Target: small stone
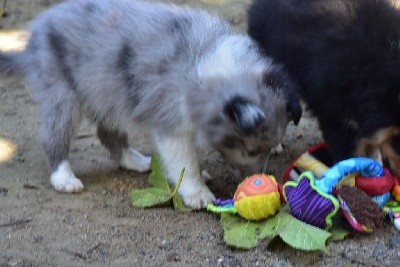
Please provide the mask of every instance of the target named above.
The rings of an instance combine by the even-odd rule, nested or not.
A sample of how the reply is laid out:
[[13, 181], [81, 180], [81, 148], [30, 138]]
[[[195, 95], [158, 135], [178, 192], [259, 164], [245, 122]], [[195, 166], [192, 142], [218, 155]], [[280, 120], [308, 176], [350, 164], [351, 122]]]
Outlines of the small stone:
[[176, 262], [180, 261], [180, 260], [179, 256], [175, 253], [170, 253], [167, 257], [167, 261], [170, 262]]
[[384, 246], [382, 244], [378, 244], [374, 247], [372, 255], [377, 259], [375, 260], [379, 260], [379, 261], [383, 259], [386, 251]]
[[394, 218], [394, 225], [397, 230], [400, 231], [400, 218], [396, 218], [395, 220]]
[[6, 188], [0, 187], [0, 195], [5, 195], [3, 196], [7, 195], [8, 191], [8, 189]]
[[279, 260], [277, 266], [281, 267], [285, 267], [288, 266], [288, 262], [284, 260], [280, 259], [282, 260]]
[[167, 241], [165, 240], [163, 240], [159, 243], [161, 244], [157, 247], [160, 249], [165, 249], [166, 247]]
[[393, 249], [399, 246], [400, 246], [400, 235], [396, 235], [390, 238], [390, 245], [389, 245], [391, 249]]
[[14, 116], [18, 113], [14, 111], [7, 111], [9, 112], [5, 112], [4, 115], [7, 116]]
[[39, 189], [39, 187], [34, 185], [26, 184], [24, 184], [23, 187], [25, 189]]

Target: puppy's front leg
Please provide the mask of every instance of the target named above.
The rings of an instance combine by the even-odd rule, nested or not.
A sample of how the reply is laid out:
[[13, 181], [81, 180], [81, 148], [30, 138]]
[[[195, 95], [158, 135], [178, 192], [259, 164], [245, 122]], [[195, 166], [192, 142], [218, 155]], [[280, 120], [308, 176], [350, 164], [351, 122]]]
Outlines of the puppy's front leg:
[[155, 142], [166, 170], [166, 174], [168, 179], [171, 184], [176, 185], [178, 182], [181, 170], [185, 168], [184, 178], [183, 179], [178, 192], [183, 198], [186, 205], [194, 209], [205, 208], [208, 203], [212, 202], [215, 198], [213, 194], [206, 185], [201, 175], [197, 154], [195, 149], [193, 136], [189, 135], [182, 135], [173, 137], [162, 135], [155, 135]]

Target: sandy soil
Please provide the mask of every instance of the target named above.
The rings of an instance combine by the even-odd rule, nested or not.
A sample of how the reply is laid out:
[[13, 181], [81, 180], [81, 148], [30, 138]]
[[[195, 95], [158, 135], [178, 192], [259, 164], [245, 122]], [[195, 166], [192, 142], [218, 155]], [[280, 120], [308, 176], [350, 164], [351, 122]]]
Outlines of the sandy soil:
[[[167, 208], [141, 210], [131, 207], [128, 194], [132, 189], [146, 187], [147, 176], [118, 169], [96, 137], [94, 127], [88, 123], [84, 125], [73, 142], [70, 156], [73, 169], [82, 179], [87, 189], [80, 194], [60, 194], [54, 191], [49, 182], [49, 169], [38, 138], [39, 122], [36, 115], [38, 107], [20, 80], [10, 77], [0, 80], [0, 266], [106, 265], [127, 266], [295, 266], [351, 266], [371, 265], [376, 266], [398, 266], [400, 259], [400, 236], [390, 224], [370, 235], [354, 235], [345, 241], [329, 244], [330, 255], [317, 252], [308, 253], [284, 247], [270, 252], [264, 242], [255, 249], [246, 251], [231, 249], [224, 244], [218, 216], [204, 211], [188, 213], [183, 213]], [[20, 31], [33, 16], [58, 1], [50, 0], [13, 0], [8, 3], [8, 16], [0, 19], [0, 44], [2, 49], [13, 49], [23, 44]], [[306, 115], [302, 120], [299, 127], [289, 126], [284, 142], [284, 151], [281, 155], [272, 157], [269, 171], [280, 179], [285, 168], [309, 146], [322, 140], [315, 120]], [[245, 31], [246, 9], [251, 0], [179, 0], [175, 3], [204, 7], [227, 18], [241, 32]], [[238, 182], [232, 179], [231, 171], [216, 154], [208, 154], [203, 164], [216, 179], [209, 184], [218, 197], [231, 197]], [[153, 151], [147, 137], [143, 135], [131, 136], [131, 142], [149, 155]], [[11, 158], [7, 158], [7, 152], [11, 152]]]

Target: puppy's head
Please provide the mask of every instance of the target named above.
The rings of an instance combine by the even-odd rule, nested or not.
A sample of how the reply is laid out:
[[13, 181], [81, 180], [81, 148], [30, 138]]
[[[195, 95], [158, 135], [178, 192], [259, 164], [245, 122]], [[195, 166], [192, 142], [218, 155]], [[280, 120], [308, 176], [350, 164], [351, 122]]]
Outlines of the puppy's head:
[[289, 122], [293, 120], [296, 125], [301, 117], [302, 111], [299, 99], [295, 93], [293, 84], [280, 66], [269, 63], [263, 69], [258, 68], [249, 74], [243, 73], [227, 79], [220, 76], [209, 80], [202, 94], [192, 95], [189, 102], [192, 120], [196, 125], [203, 142], [209, 144], [222, 154], [228, 164], [245, 174], [262, 171], [266, 159], [271, 149], [281, 142]]

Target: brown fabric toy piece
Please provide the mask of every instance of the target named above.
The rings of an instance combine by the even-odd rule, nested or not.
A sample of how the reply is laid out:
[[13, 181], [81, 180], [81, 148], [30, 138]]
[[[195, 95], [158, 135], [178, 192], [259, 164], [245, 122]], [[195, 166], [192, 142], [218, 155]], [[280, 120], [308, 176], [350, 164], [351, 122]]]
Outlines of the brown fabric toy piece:
[[371, 199], [365, 192], [360, 189], [356, 187], [352, 187], [345, 185], [340, 188], [338, 193], [340, 196], [350, 209], [352, 214], [359, 223], [368, 227], [369, 228], [374, 229], [382, 227], [385, 215], [382, 209], [374, 202]]

